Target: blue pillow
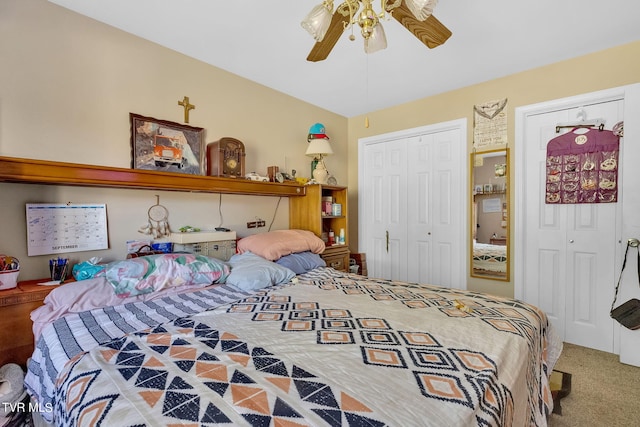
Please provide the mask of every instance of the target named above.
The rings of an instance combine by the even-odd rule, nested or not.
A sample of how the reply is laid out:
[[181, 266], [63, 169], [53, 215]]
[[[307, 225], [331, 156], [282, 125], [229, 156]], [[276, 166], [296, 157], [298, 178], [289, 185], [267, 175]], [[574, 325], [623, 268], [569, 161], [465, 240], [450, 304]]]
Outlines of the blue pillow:
[[309, 251], [294, 253], [282, 257], [276, 261], [276, 263], [292, 270], [297, 274], [303, 274], [318, 267], [325, 267], [326, 263], [319, 255]]
[[288, 268], [279, 265], [274, 262], [265, 259], [258, 255], [248, 252], [244, 252], [246, 253], [233, 255], [228, 262], [231, 266], [231, 271], [225, 282], [247, 291], [256, 290], [275, 285], [289, 282], [296, 274]]

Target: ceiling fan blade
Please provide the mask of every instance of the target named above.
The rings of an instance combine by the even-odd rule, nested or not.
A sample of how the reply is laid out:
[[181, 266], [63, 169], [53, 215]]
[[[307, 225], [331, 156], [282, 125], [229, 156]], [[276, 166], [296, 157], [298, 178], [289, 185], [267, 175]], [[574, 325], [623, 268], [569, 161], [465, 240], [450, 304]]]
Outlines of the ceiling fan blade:
[[434, 48], [445, 43], [448, 38], [452, 35], [451, 31], [432, 15], [423, 21], [419, 21], [411, 12], [403, 0], [402, 4], [393, 10], [392, 16], [420, 40], [424, 44], [429, 48]]
[[332, 17], [332, 19], [328, 29], [322, 41], [316, 43], [307, 57], [307, 61], [316, 62], [326, 59], [344, 31], [345, 27], [349, 22], [349, 16], [344, 16], [338, 12], [338, 7]]

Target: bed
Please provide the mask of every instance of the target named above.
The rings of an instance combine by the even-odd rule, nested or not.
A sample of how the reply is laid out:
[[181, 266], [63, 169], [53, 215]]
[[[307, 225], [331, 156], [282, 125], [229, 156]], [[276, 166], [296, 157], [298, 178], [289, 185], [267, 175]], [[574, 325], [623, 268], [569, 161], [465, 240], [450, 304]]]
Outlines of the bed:
[[[43, 419], [59, 425], [129, 425], [364, 425], [499, 426], [544, 425], [553, 405], [548, 380], [562, 347], [543, 311], [516, 300], [427, 285], [369, 278], [310, 263], [293, 269], [248, 251], [244, 256], [250, 263], [231, 262], [227, 280], [236, 272], [243, 271], [243, 277], [150, 298], [86, 310], [72, 310], [40, 327], [36, 347], [24, 382]], [[252, 282], [257, 276], [268, 277], [269, 286], [257, 286]], [[313, 252], [299, 253], [312, 260]]]
[[506, 275], [507, 246], [474, 242], [473, 247], [473, 268], [475, 273], [498, 274]]

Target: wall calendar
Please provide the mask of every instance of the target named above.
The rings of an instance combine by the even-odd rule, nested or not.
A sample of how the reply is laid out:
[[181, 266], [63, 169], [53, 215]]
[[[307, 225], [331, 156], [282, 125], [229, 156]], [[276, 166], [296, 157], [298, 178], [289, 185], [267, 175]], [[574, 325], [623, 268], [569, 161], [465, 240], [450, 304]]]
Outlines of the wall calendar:
[[108, 249], [108, 244], [106, 204], [26, 204], [27, 236], [28, 256], [85, 251], [93, 250]]

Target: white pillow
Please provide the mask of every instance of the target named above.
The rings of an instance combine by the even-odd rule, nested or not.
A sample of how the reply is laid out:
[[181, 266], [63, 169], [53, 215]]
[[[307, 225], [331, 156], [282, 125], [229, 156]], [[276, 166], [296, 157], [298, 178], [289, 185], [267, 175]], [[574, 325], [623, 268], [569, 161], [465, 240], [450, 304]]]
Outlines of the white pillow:
[[247, 291], [256, 290], [275, 285], [289, 282], [296, 274], [288, 268], [279, 265], [250, 252], [244, 252], [246, 253], [233, 255], [228, 262], [231, 266], [231, 271], [225, 282]]

